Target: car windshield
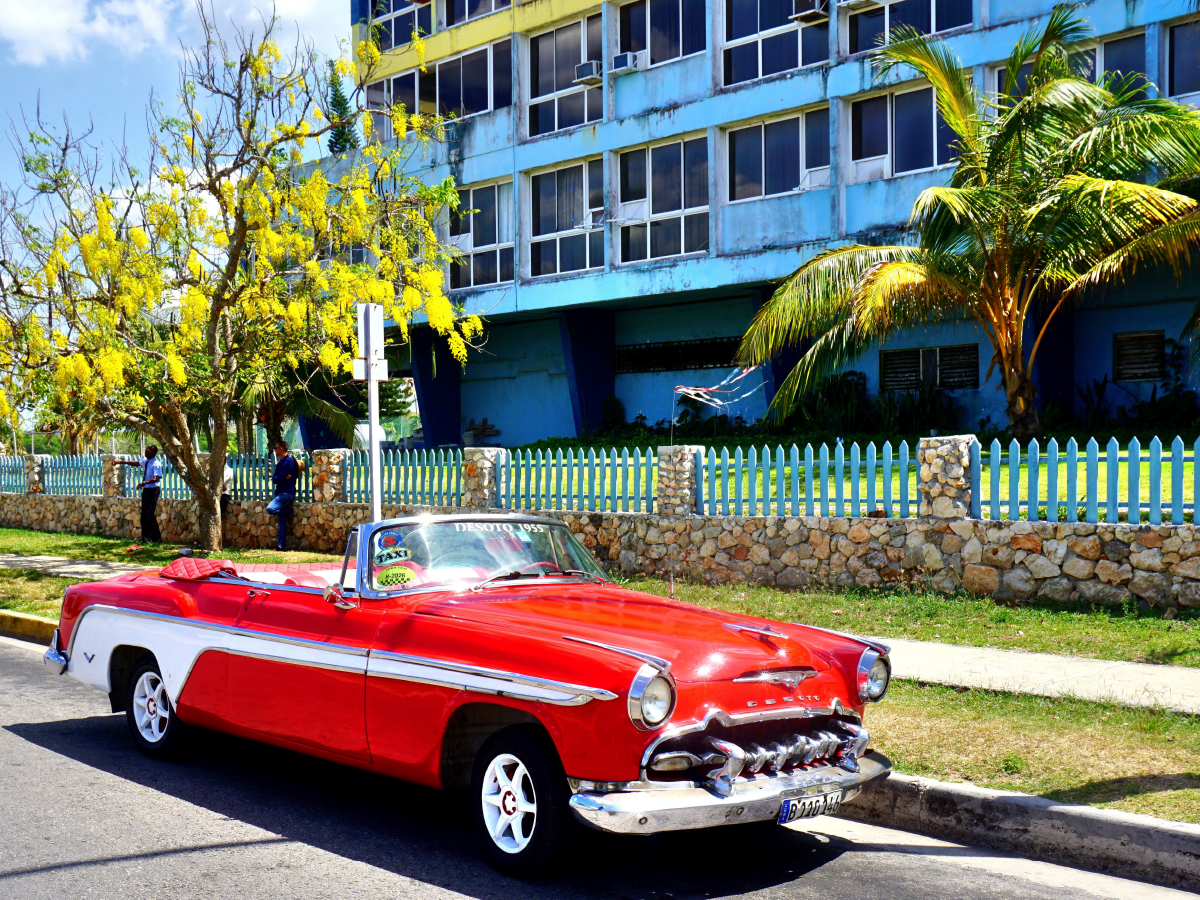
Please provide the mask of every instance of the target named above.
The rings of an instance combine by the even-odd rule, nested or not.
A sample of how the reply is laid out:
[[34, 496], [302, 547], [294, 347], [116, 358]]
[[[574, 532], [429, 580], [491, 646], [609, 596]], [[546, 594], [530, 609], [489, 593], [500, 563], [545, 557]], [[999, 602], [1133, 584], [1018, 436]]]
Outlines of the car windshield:
[[487, 519], [406, 523], [377, 528], [370, 537], [370, 589], [378, 591], [401, 591], [432, 585], [463, 583], [478, 585], [491, 579], [498, 580], [547, 577], [604, 577], [603, 572], [566, 526], [552, 523]]

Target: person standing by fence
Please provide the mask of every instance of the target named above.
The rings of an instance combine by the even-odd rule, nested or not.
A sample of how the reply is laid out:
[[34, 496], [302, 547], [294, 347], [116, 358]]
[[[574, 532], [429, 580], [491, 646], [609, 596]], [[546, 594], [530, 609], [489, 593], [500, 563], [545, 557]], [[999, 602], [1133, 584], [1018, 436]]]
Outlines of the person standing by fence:
[[289, 454], [287, 442], [278, 441], [273, 449], [278, 459], [272, 477], [274, 485], [274, 496], [267, 508], [267, 512], [276, 516], [278, 525], [277, 538], [277, 549], [281, 551], [285, 549], [285, 543], [287, 536], [287, 519], [290, 514], [295, 498], [296, 485], [299, 474], [298, 462]]
[[158, 448], [154, 445], [150, 445], [145, 448], [145, 461], [126, 460], [123, 464], [131, 466], [142, 466], [144, 475], [138, 486], [141, 490], [141, 527], [142, 539], [147, 542], [162, 543], [162, 538], [156, 516], [156, 508], [161, 492], [161, 483], [163, 472], [162, 464], [158, 457]]

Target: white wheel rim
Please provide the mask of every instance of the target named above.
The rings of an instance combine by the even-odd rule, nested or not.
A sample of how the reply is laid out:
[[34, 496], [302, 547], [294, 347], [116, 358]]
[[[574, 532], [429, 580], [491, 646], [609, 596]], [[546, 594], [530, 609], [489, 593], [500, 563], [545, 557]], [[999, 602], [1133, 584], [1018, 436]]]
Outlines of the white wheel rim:
[[170, 715], [170, 706], [164, 683], [159, 675], [151, 670], [142, 674], [135, 687], [133, 698], [135, 723], [140, 734], [147, 742], [156, 743], [162, 739], [168, 726]]
[[512, 754], [500, 754], [490, 762], [483, 779], [481, 803], [485, 824], [494, 843], [503, 851], [512, 854], [519, 853], [528, 846], [536, 826], [536, 797], [532, 780], [524, 764]]

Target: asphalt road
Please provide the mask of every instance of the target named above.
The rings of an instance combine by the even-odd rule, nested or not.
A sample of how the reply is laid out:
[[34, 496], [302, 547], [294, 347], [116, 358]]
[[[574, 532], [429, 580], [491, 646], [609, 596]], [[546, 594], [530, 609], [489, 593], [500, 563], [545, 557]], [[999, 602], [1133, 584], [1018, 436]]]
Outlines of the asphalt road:
[[495, 873], [475, 854], [461, 799], [250, 742], [204, 732], [180, 761], [156, 762], [138, 754], [128, 736], [123, 716], [109, 714], [106, 697], [41, 665], [40, 648], [0, 637], [0, 898], [127, 900], [146, 898], [384, 898], [508, 900], [591, 898], [598, 900], [684, 900], [688, 898], [876, 898], [1052, 898], [1056, 900], [1103, 897], [1137, 900], [1191, 895], [834, 819], [816, 819], [799, 828], [732, 828], [638, 839], [588, 834], [566, 873], [524, 883]]

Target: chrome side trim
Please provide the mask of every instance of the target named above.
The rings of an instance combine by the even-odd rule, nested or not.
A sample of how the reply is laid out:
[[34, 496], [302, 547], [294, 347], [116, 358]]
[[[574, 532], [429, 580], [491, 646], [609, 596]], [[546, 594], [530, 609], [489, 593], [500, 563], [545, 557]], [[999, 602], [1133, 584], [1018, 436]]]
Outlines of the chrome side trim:
[[853, 634], [799, 622], [791, 622], [789, 624], [830, 634], [855, 641], [877, 651], [882, 654], [886, 654], [890, 653], [890, 647], [882, 642], [872, 639]]
[[[615, 700], [618, 695], [608, 690], [563, 682], [499, 670], [396, 653], [390, 651], [372, 650], [370, 660], [392, 661], [412, 668], [400, 671], [389, 671], [373, 668], [368, 664], [367, 675], [457, 688], [482, 693], [569, 706], [582, 705], [594, 700]], [[468, 677], [456, 679], [447, 676], [451, 673]], [[487, 681], [500, 682], [490, 686]], [[436, 673], [448, 673], [442, 677]]]
[[671, 665], [669, 661], [650, 654], [594, 640], [574, 636], [564, 635], [562, 639], [594, 646], [634, 658], [657, 667], [665, 675], [670, 669]]
[[228, 625], [223, 625], [190, 618], [136, 610], [102, 604], [96, 604], [87, 607], [81, 612], [72, 629], [70, 644], [67, 651], [67, 657], [71, 656], [80, 625], [91, 611], [104, 611], [132, 617], [183, 625], [199, 629], [219, 632], [256, 639], [266, 640], [313, 649], [364, 657], [368, 655], [368, 649], [280, 635]]

